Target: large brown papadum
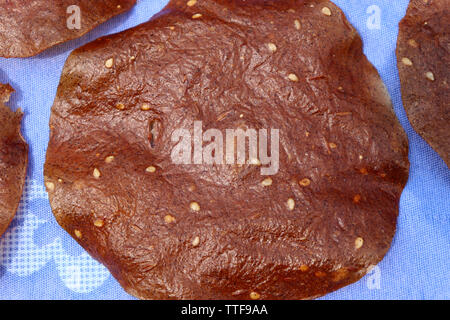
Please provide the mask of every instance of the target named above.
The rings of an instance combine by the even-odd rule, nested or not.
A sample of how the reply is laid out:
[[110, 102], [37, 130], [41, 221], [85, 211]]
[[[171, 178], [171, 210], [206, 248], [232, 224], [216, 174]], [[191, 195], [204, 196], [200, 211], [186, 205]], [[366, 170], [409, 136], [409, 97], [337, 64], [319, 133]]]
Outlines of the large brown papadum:
[[411, 0], [406, 15], [399, 25], [399, 34], [397, 48], [397, 55], [401, 84], [403, 103], [409, 119], [413, 127], [431, 146], [450, 167], [450, 84], [450, 0]]
[[14, 112], [4, 105], [9, 99], [10, 95], [14, 91], [11, 86], [0, 83], [0, 236], [4, 233], [16, 213], [20, 200], [25, 181], [28, 158], [28, 146], [21, 135], [20, 130], [22, 115], [21, 111]]
[[[114, 276], [129, 293], [144, 299], [304, 299], [317, 297], [358, 280], [385, 256], [395, 232], [400, 194], [408, 178], [407, 139], [393, 112], [388, 94], [375, 69], [364, 56], [360, 37], [339, 9], [329, 1], [199, 1], [173, 1], [149, 22], [127, 31], [100, 39], [73, 52], [66, 62], [50, 120], [51, 134], [45, 167], [45, 180], [55, 218], [91, 255], [106, 265]], [[171, 136], [179, 128], [193, 134], [194, 121], [202, 121], [203, 130], [215, 129], [224, 134], [226, 129], [279, 129], [279, 172], [263, 177], [258, 160], [244, 165], [175, 164], [170, 155], [179, 142]]]
[[137, 0], [11, 0], [0, 0], [0, 57], [28, 57], [33, 56], [55, 45], [78, 38], [107, 20], [132, 8]]

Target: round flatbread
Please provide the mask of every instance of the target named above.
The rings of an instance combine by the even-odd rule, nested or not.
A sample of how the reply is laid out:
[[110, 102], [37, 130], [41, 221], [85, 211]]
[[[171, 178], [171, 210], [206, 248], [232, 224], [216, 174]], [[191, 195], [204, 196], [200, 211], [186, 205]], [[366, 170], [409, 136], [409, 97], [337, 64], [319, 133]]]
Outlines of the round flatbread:
[[30, 57], [58, 44], [80, 37], [104, 22], [115, 16], [127, 11], [135, 4], [136, 0], [51, 0], [24, 0], [18, 1], [0, 0], [0, 57]]
[[28, 157], [28, 146], [21, 135], [20, 130], [22, 115], [22, 111], [13, 112], [4, 104], [9, 100], [10, 94], [14, 91], [11, 86], [0, 83], [0, 236], [4, 233], [14, 216], [17, 210], [25, 181]]
[[403, 103], [409, 119], [413, 127], [431, 146], [450, 167], [450, 92], [449, 88], [450, 76], [450, 0], [411, 0], [406, 15], [400, 23], [397, 50], [397, 56]]
[[[305, 299], [319, 296], [358, 280], [386, 254], [395, 231], [400, 194], [408, 178], [407, 139], [393, 112], [388, 94], [376, 70], [363, 54], [361, 39], [340, 10], [329, 1], [203, 1], [172, 2], [149, 22], [121, 33], [100, 39], [73, 52], [66, 62], [52, 111], [50, 123], [51, 132], [44, 174], [51, 205], [57, 221], [94, 257], [106, 265], [114, 276], [129, 293], [143, 299]], [[228, 152], [221, 153], [220, 143], [210, 150], [212, 140], [225, 142], [227, 130], [257, 131], [261, 153], [265, 129], [270, 142], [268, 151], [252, 159], [248, 143], [246, 162], [221, 162]], [[239, 142], [235, 138], [228, 140], [233, 153]], [[207, 162], [209, 154], [216, 157], [212, 165]], [[271, 167], [277, 169], [268, 173], [262, 171]], [[263, 155], [272, 155], [270, 164]], [[276, 143], [280, 153], [276, 159]]]

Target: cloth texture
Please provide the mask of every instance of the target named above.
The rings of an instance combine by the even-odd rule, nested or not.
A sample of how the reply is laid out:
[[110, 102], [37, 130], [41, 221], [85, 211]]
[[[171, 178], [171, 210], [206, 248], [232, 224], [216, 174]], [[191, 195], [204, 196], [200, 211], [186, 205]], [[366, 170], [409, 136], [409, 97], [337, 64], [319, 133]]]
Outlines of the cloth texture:
[[[59, 226], [53, 216], [43, 182], [43, 169], [49, 136], [49, 116], [64, 63], [71, 51], [99, 37], [127, 29], [147, 21], [167, 4], [167, 0], [138, 0], [136, 7], [128, 13], [112, 19], [81, 38], [52, 48], [33, 58], [21, 59], [0, 59], [0, 82], [11, 84], [16, 90], [8, 104], [14, 109], [20, 107], [24, 111], [23, 134], [30, 146], [30, 160], [26, 185], [17, 215], [7, 231], [0, 240], [0, 299], [135, 299], [124, 291], [104, 266], [93, 259]], [[409, 0], [334, 0], [363, 38], [365, 54], [378, 70], [389, 91], [396, 114], [408, 136], [410, 145], [409, 157], [411, 164], [409, 180], [401, 198], [397, 231], [391, 248], [384, 259], [371, 272], [358, 282], [325, 296], [319, 299], [450, 299], [450, 171], [444, 162], [418, 134], [412, 129], [402, 105], [398, 72], [395, 53], [399, 22], [406, 13]]]

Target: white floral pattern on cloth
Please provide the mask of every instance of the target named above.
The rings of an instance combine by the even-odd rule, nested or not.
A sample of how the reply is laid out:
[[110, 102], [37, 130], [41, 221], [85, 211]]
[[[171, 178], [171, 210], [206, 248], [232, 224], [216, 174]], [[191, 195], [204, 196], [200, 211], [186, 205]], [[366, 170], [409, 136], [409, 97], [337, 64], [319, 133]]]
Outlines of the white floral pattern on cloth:
[[49, 263], [53, 262], [56, 266], [57, 273], [64, 284], [67, 288], [77, 293], [88, 293], [93, 291], [102, 285], [110, 275], [109, 271], [85, 252], [78, 256], [74, 256], [67, 252], [63, 245], [61, 237], [55, 237], [51, 243], [40, 246], [35, 243], [34, 239], [34, 235], [39, 226], [49, 221], [40, 218], [28, 209], [31, 201], [38, 199], [47, 200], [48, 198], [43, 185], [34, 180], [27, 180], [23, 196], [16, 215], [11, 226], [0, 240], [0, 266], [2, 266], [9, 272], [21, 277], [27, 277], [39, 271]]

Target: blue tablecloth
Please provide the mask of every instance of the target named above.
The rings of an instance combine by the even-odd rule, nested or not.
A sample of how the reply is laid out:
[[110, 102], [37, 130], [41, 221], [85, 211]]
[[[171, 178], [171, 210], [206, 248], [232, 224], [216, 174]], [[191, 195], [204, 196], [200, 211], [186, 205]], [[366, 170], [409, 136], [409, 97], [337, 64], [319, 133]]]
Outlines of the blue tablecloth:
[[[17, 90], [9, 104], [14, 108], [21, 107], [25, 113], [23, 128], [24, 135], [30, 146], [30, 163], [25, 192], [17, 215], [7, 232], [0, 240], [0, 299], [132, 299], [119, 285], [104, 267], [93, 259], [58, 226], [52, 214], [43, 184], [43, 168], [49, 135], [48, 122], [51, 108], [64, 62], [72, 50], [100, 36], [121, 31], [146, 21], [166, 5], [167, 0], [138, 0], [137, 6], [129, 13], [113, 19], [82, 38], [51, 49], [36, 57], [28, 59], [0, 59], [0, 82], [9, 83]], [[409, 137], [411, 170], [409, 180], [401, 198], [398, 229], [390, 250], [382, 262], [368, 275], [358, 282], [326, 296], [321, 299], [450, 299], [450, 171], [436, 153], [412, 130], [402, 106], [395, 51], [399, 22], [406, 12], [408, 0], [334, 0], [336, 4], [342, 8], [350, 21], [359, 31], [364, 41], [365, 53], [379, 71], [390, 92], [396, 113]]]

